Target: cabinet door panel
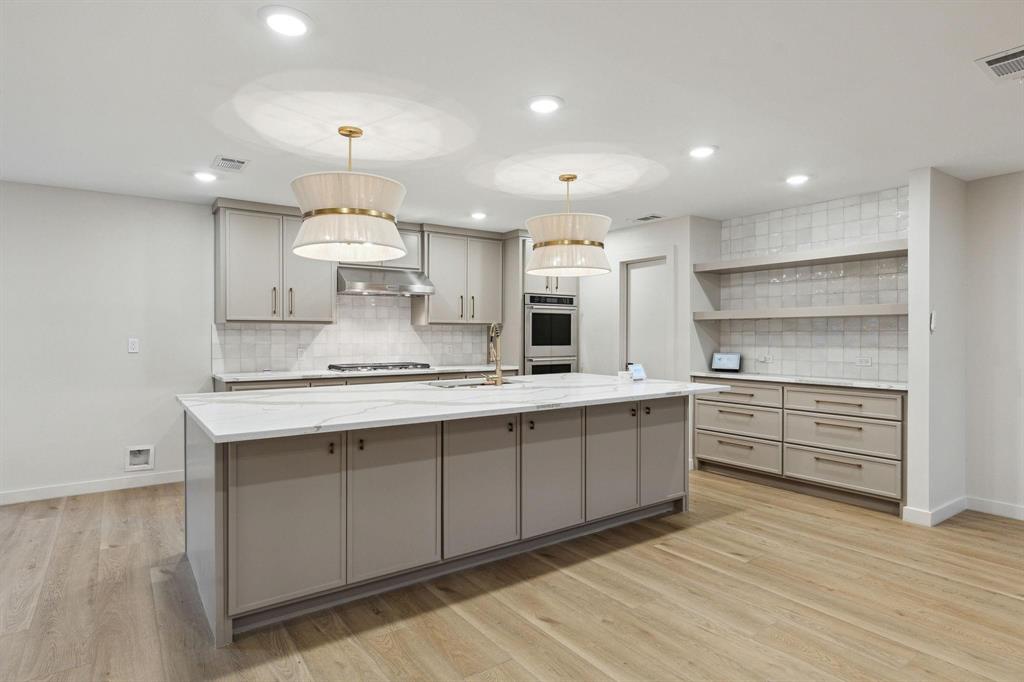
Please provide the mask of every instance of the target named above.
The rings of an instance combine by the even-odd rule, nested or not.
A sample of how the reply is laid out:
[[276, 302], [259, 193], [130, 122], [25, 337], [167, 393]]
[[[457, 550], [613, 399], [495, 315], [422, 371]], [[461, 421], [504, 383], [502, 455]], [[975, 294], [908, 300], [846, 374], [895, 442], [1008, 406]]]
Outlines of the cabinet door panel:
[[428, 235], [429, 242], [428, 257], [429, 266], [428, 273], [436, 288], [436, 292], [428, 300], [430, 322], [463, 322], [468, 320], [467, 279], [467, 256], [468, 242], [467, 238], [433, 233]]
[[284, 283], [282, 303], [284, 320], [311, 322], [332, 322], [334, 318], [334, 306], [336, 295], [336, 262], [316, 260], [295, 255], [292, 251], [292, 246], [301, 226], [301, 219], [285, 216], [283, 229]]
[[687, 402], [685, 397], [672, 397], [641, 402], [640, 444], [641, 505], [646, 505], [680, 497], [686, 494], [688, 470], [687, 453]]
[[615, 403], [607, 405], [592, 406], [586, 407], [586, 517], [588, 521], [635, 508], [638, 504], [638, 403]]
[[544, 276], [532, 275], [526, 272], [532, 251], [533, 239], [525, 239], [523, 245], [524, 289], [524, 293], [540, 293], [538, 294], [550, 293], [552, 284], [550, 278]]
[[551, 284], [552, 290], [554, 293], [563, 295], [570, 294], [574, 295], [578, 293], [578, 277], [553, 277]]
[[342, 585], [345, 581], [344, 548], [342, 447], [337, 433], [245, 442], [232, 445], [229, 456], [228, 525], [228, 609], [233, 614]]
[[352, 583], [432, 563], [440, 559], [440, 423], [428, 423], [352, 431], [347, 434], [348, 452], [347, 476], [348, 526], [348, 582]]
[[475, 322], [500, 322], [502, 318], [502, 247], [499, 241], [479, 239], [468, 239], [467, 288], [469, 297], [468, 320]]
[[281, 255], [282, 251], [281, 218], [277, 216], [228, 211], [226, 215], [226, 307], [225, 314], [227, 320], [282, 320], [283, 298], [281, 275]]
[[517, 443], [518, 435], [518, 415], [507, 415], [445, 422], [443, 473], [444, 489], [444, 555], [445, 559], [514, 541], [519, 538], [519, 472]]
[[384, 261], [380, 264], [385, 267], [390, 268], [398, 268], [414, 270], [418, 270], [422, 269], [421, 253], [421, 234], [417, 232], [400, 231], [400, 236], [406, 248], [406, 254], [400, 258]]
[[583, 408], [527, 413], [522, 416], [522, 535], [524, 539], [579, 524], [584, 520], [583, 497]]

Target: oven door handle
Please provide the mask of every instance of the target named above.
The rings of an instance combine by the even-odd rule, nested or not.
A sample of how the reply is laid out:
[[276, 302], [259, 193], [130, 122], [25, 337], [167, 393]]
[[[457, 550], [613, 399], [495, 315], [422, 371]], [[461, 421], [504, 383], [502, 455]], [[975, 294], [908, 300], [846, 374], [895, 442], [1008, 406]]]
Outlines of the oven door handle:
[[526, 306], [527, 310], [554, 310], [563, 311], [567, 313], [574, 313], [578, 310], [576, 306], [541, 305], [530, 304]]

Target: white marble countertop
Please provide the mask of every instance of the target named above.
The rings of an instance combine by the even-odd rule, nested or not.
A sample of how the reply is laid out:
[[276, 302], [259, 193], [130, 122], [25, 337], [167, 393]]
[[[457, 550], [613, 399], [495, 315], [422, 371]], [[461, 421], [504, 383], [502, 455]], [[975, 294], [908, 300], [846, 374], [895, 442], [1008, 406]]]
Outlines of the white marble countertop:
[[885, 381], [793, 376], [770, 375], [747, 373], [729, 373], [706, 371], [691, 372], [691, 376], [714, 379], [726, 382], [730, 380], [741, 381], [755, 381], [815, 385], [852, 388], [892, 390], [897, 391], [908, 391], [908, 385], [904, 383]]
[[[316, 370], [240, 372], [213, 374], [214, 378], [225, 383], [233, 383], [263, 381], [278, 381], [344, 378], [374, 376], [429, 375], [452, 373], [493, 373], [494, 364], [483, 364], [481, 365], [472, 365], [432, 366], [428, 368], [361, 371], [354, 370], [348, 371], [331, 370], [327, 369]], [[515, 364], [502, 364], [503, 371], [518, 371], [519, 367]]]
[[537, 411], [713, 392], [728, 389], [726, 385], [650, 380], [635, 382], [612, 376], [573, 373], [514, 377], [502, 387], [447, 388], [432, 386], [425, 382], [392, 383], [253, 391], [177, 395], [184, 408], [214, 442], [220, 443], [476, 417]]

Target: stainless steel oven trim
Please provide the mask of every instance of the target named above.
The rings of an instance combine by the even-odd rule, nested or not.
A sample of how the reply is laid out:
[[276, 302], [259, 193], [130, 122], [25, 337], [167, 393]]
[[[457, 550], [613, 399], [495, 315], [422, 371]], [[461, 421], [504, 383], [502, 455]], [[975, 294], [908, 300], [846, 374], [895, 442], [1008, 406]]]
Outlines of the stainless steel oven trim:
[[525, 374], [530, 375], [530, 368], [536, 365], [569, 364], [571, 372], [578, 372], [578, 362], [576, 357], [544, 357], [540, 358], [525, 358], [526, 369]]
[[[524, 332], [524, 354], [527, 358], [570, 357], [577, 357], [578, 335], [578, 309], [574, 306], [553, 306], [527, 305], [525, 309]], [[531, 343], [533, 322], [532, 323], [532, 311], [536, 309], [548, 313], [554, 312], [571, 316], [570, 324], [571, 332], [570, 345], [548, 346], [535, 346]]]

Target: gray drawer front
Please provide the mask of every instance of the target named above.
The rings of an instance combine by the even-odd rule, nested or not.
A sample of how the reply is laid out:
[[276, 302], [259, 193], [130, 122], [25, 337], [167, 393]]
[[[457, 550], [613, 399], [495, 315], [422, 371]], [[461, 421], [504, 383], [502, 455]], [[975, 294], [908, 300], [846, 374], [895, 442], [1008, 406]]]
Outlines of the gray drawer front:
[[698, 380], [697, 383], [720, 384], [726, 384], [730, 385], [730, 390], [712, 394], [706, 394], [706, 397], [717, 401], [773, 407], [781, 407], [783, 403], [783, 387], [776, 385], [738, 382], [730, 381], [726, 375], [719, 382], [706, 379]]
[[781, 441], [782, 433], [782, 411], [778, 409], [757, 407], [703, 400], [698, 400], [696, 406], [696, 428], [705, 429]]
[[713, 432], [697, 431], [695, 439], [695, 453], [698, 458], [735, 465], [755, 470], [778, 474], [782, 474], [782, 447], [779, 443], [763, 441]]
[[879, 394], [796, 387], [785, 388], [785, 405], [787, 409], [794, 409], [814, 411], [845, 415], [898, 420], [902, 418], [902, 396], [897, 394]]
[[815, 446], [867, 455], [896, 459], [902, 459], [902, 429], [900, 423], [885, 421], [835, 416], [816, 413], [795, 412], [787, 410], [785, 420], [786, 442]]
[[870, 494], [897, 499], [901, 498], [901, 464], [895, 461], [790, 445], [786, 445], [784, 453], [784, 475], [788, 478], [798, 479]]

